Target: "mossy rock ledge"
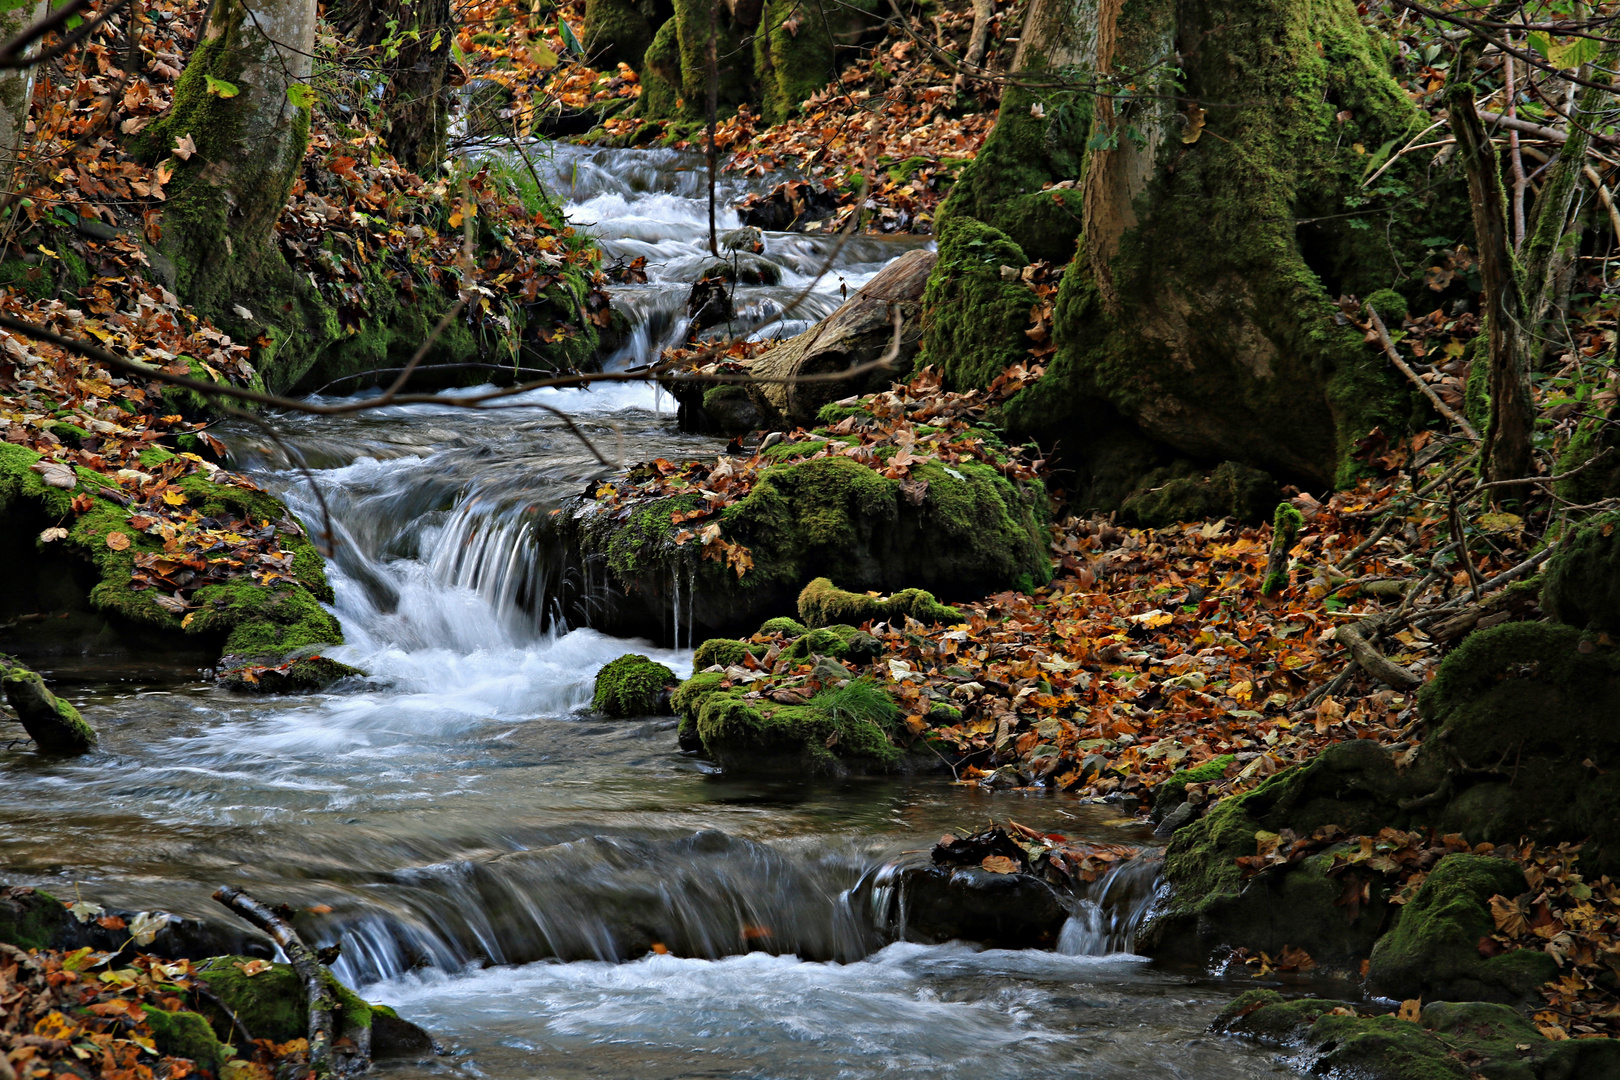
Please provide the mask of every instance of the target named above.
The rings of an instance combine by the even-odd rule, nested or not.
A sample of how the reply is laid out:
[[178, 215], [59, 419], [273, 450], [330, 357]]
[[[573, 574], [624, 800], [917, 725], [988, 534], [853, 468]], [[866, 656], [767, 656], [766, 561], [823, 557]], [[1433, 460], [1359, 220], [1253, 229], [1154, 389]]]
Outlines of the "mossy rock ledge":
[[[0, 554], [14, 570], [0, 587], [0, 619], [17, 627], [0, 635], [0, 646], [25, 656], [176, 653], [234, 668], [244, 664], [280, 664], [297, 654], [308, 657], [343, 641], [341, 626], [323, 605], [334, 600], [321, 556], [284, 505], [269, 493], [211, 479], [200, 472], [185, 476], [175, 484], [202, 516], [277, 523], [279, 547], [292, 557], [292, 575], [263, 587], [245, 578], [206, 585], [190, 596], [191, 610], [182, 616], [157, 604], [157, 591], [132, 587], [134, 561], [137, 555], [162, 553], [162, 541], [129, 525], [130, 511], [106, 496], [113, 486], [107, 477], [84, 468], [75, 469], [75, 488], [48, 487], [33, 466], [42, 459], [40, 454], [14, 444], [0, 444]], [[142, 453], [142, 465], [156, 468], [173, 456], [157, 448]], [[47, 543], [38, 538], [44, 529], [59, 525], [69, 530], [66, 538]], [[124, 548], [109, 547], [107, 537], [117, 531], [130, 541]], [[77, 495], [90, 499], [90, 509], [76, 513], [71, 504]]]
[[716, 560], [702, 560], [697, 542], [677, 546], [670, 515], [696, 507], [697, 495], [673, 496], [620, 508], [585, 498], [551, 520], [560, 557], [571, 562], [561, 596], [566, 609], [608, 633], [670, 641], [676, 632], [690, 640], [749, 633], [766, 618], [796, 614], [805, 584], [826, 576], [852, 592], [921, 590], [976, 597], [1014, 587], [1030, 589], [1051, 579], [1045, 487], [1038, 481], [1013, 481], [983, 462], [913, 465], [910, 479], [927, 484], [918, 502], [916, 492], [849, 458], [835, 456], [771, 466], [762, 472], [750, 492], [718, 515], [724, 538], [747, 547], [754, 564], [742, 577]]
[[1253, 990], [1237, 998], [1217, 1017], [1212, 1030], [1303, 1053], [1297, 1063], [1313, 1075], [1353, 1076], [1361, 1080], [1563, 1080], [1620, 1076], [1620, 1041], [1601, 1039], [1552, 1041], [1543, 1036], [1528, 1019], [1504, 1005], [1479, 1002], [1430, 1002], [1413, 1021], [1393, 1015], [1359, 1015], [1356, 1004], [1316, 999], [1288, 999], [1274, 990]]
[[1384, 827], [1458, 833], [1471, 844], [1582, 842], [1580, 870], [1589, 877], [1620, 872], [1620, 732], [1614, 724], [1614, 701], [1620, 700], [1620, 651], [1597, 634], [1548, 623], [1509, 623], [1473, 633], [1449, 655], [1419, 697], [1424, 743], [1404, 771], [1385, 748], [1367, 739], [1340, 743], [1176, 829], [1166, 852], [1165, 871], [1171, 894], [1140, 935], [1143, 952], [1201, 962], [1227, 946], [1278, 953], [1287, 946], [1304, 949], [1324, 968], [1355, 973], [1366, 960], [1369, 989], [1387, 997], [1480, 999], [1513, 1004], [1533, 999], [1535, 988], [1554, 975], [1545, 956], [1526, 951], [1483, 959], [1476, 944], [1490, 932], [1489, 897], [1522, 893], [1522, 874], [1506, 860], [1459, 853], [1440, 859], [1414, 898], [1403, 906], [1391, 903], [1385, 878], [1373, 874], [1360, 904], [1344, 906], [1345, 878], [1328, 872], [1342, 845], [1329, 846], [1292, 866], [1244, 878], [1235, 859], [1256, 853], [1257, 833], [1290, 830], [1302, 837], [1323, 826], [1336, 825], [1352, 836], [1375, 834]]

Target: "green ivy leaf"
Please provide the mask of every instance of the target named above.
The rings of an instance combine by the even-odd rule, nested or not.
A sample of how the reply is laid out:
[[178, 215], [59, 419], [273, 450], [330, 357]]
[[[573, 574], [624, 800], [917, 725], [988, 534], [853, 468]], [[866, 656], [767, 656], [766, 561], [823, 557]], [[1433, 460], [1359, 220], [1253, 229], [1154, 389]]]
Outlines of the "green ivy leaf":
[[1530, 48], [1544, 57], [1548, 57], [1552, 49], [1552, 45], [1550, 35], [1543, 31], [1533, 31], [1528, 34], [1528, 43]]
[[567, 50], [577, 56], [583, 56], [585, 51], [583, 47], [565, 20], [559, 19], [558, 24], [559, 33]]
[[207, 92], [226, 99], [237, 96], [240, 92], [239, 87], [228, 81], [205, 74]]

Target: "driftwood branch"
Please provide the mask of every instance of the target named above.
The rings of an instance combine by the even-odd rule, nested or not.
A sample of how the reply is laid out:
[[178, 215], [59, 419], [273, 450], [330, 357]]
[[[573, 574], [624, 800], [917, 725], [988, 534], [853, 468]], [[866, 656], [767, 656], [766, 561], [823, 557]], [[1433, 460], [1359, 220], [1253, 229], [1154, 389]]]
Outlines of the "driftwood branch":
[[1480, 441], [1480, 436], [1464, 417], [1452, 410], [1438, 395], [1405, 361], [1397, 351], [1382, 320], [1369, 305], [1366, 310], [1384, 352], [1399, 370], [1424, 394], [1443, 417], [1456, 425], [1472, 441]]
[[304, 985], [308, 1004], [309, 1060], [312, 1077], [323, 1078], [332, 1073], [333, 1015], [336, 1004], [325, 968], [288, 922], [263, 903], [244, 891], [224, 885], [212, 895], [215, 900], [269, 935], [286, 955]]
[[1343, 625], [1336, 629], [1334, 639], [1346, 646], [1359, 667], [1377, 679], [1397, 689], [1405, 691], [1415, 689], [1423, 682], [1419, 676], [1387, 659], [1368, 639], [1381, 628], [1382, 620], [1374, 618], [1355, 623]]

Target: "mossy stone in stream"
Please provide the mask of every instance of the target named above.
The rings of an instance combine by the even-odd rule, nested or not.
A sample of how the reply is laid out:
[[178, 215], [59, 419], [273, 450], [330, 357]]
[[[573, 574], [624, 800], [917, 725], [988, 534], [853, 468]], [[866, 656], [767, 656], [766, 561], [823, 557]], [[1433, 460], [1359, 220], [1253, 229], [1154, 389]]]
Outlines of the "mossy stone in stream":
[[42, 949], [50, 947], [65, 922], [63, 905], [52, 895], [41, 890], [22, 888], [0, 890], [0, 942], [23, 950]]
[[864, 663], [877, 657], [882, 651], [882, 646], [878, 639], [854, 626], [839, 624], [808, 630], [783, 651], [783, 656], [799, 663], [808, 662], [815, 656], [827, 656], [837, 660]]
[[48, 689], [42, 676], [6, 657], [0, 655], [0, 680], [7, 702], [17, 714], [19, 720], [40, 751], [48, 754], [75, 755], [87, 753], [97, 745], [96, 733], [71, 703], [55, 695]]
[[621, 718], [652, 715], [661, 712], [666, 692], [679, 682], [671, 669], [640, 654], [626, 654], [605, 665], [597, 674], [592, 704], [594, 709], [610, 717]]
[[1228, 754], [1218, 756], [1194, 767], [1173, 773], [1153, 789], [1152, 813], [1155, 820], [1162, 820], [1167, 814], [1185, 801], [1187, 785], [1208, 783], [1221, 779], [1224, 775], [1226, 768], [1236, 760], [1235, 755]]
[[[308, 1036], [308, 1008], [303, 983], [293, 966], [276, 962], [250, 976], [243, 969], [251, 963], [248, 956], [227, 956], [209, 958], [196, 967], [212, 994], [227, 1007], [255, 1039], [264, 1038], [280, 1043]], [[323, 976], [337, 1003], [334, 1012], [334, 1038], [348, 1036], [360, 1041], [361, 1033], [368, 1033], [372, 1022], [372, 1006], [323, 968]], [[206, 999], [198, 1004], [198, 1010], [211, 1017], [217, 1030], [228, 1031], [230, 1020]]]
[[673, 706], [682, 719], [681, 732], [690, 734], [703, 751], [730, 771], [809, 771], [814, 773], [879, 772], [895, 769], [904, 753], [893, 739], [898, 735], [900, 712], [888, 695], [871, 681], [853, 680], [841, 687], [825, 689], [798, 705], [780, 703], [770, 699], [748, 698], [745, 687], [724, 687], [722, 673], [700, 673], [677, 688], [672, 696]]
[[792, 618], [784, 616], [779, 616], [766, 620], [759, 629], [759, 634], [783, 634], [795, 637], [803, 635], [807, 630], [807, 626]]
[[1401, 1000], [1414, 998], [1462, 1001], [1475, 1000], [1514, 1004], [1530, 998], [1538, 987], [1557, 976], [1557, 962], [1543, 951], [1522, 949], [1487, 958], [1479, 954], [1478, 943], [1496, 931], [1489, 904], [1492, 896], [1517, 897], [1527, 889], [1524, 874], [1516, 864], [1506, 860], [1456, 852], [1440, 859], [1412, 900], [1400, 909], [1393, 927], [1376, 943], [1371, 954], [1367, 985], [1374, 994]]

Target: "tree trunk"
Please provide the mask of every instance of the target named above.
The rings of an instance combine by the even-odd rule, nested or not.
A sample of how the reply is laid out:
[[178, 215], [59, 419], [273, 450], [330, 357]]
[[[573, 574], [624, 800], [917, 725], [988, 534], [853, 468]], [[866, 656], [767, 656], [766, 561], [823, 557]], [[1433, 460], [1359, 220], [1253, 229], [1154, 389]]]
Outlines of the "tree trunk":
[[1467, 174], [1480, 267], [1484, 287], [1483, 312], [1488, 341], [1490, 414], [1484, 437], [1485, 476], [1490, 482], [1517, 479], [1530, 475], [1534, 410], [1529, 374], [1530, 352], [1533, 341], [1529, 306], [1525, 301], [1521, 269], [1514, 256], [1509, 229], [1509, 209], [1497, 155], [1475, 107], [1476, 88], [1464, 76], [1472, 73], [1476, 54], [1464, 48], [1456, 60], [1455, 79], [1446, 90], [1450, 125], [1457, 142], [1458, 156]]
[[[1421, 240], [1445, 231], [1449, 180], [1413, 177], [1423, 166], [1403, 158], [1389, 173], [1421, 197], [1368, 199], [1362, 183], [1379, 148], [1418, 132], [1422, 117], [1393, 79], [1349, 0], [1035, 0], [1026, 19], [1015, 64], [1024, 85], [1006, 92], [996, 128], [943, 209], [942, 237], [952, 215], [967, 215], [996, 229], [1029, 257], [1067, 263], [1052, 322], [1053, 353], [1043, 379], [1010, 402], [1003, 416], [1014, 432], [1059, 444], [1065, 465], [1112, 498], [1147, 470], [1178, 458], [1211, 464], [1230, 459], [1297, 481], [1343, 483], [1355, 475], [1353, 445], [1375, 427], [1394, 433], [1410, 422], [1410, 393], [1340, 317], [1335, 301], [1343, 293], [1366, 295], [1408, 279], [1426, 249]], [[955, 342], [928, 338], [922, 360], [941, 364], [955, 386], [983, 384], [995, 369]], [[955, 280], [972, 269], [963, 258], [948, 263], [943, 244], [936, 281]], [[1120, 454], [1122, 425], [1135, 433], [1131, 454]]]
[[[311, 111], [304, 96], [311, 71], [316, 17], [315, 0], [255, 0], [251, 9], [241, 0], [217, 0], [201, 38], [177, 84], [171, 112], [151, 128], [147, 144], [151, 156], [172, 155], [176, 168], [162, 223], [164, 252], [176, 262], [178, 292], [189, 304], [231, 326], [242, 324], [238, 300], [253, 296], [261, 306], [280, 308], [295, 284], [274, 242], [274, 227], [301, 166], [307, 143]], [[273, 322], [280, 310], [255, 313]]]
[[[334, 24], [360, 46], [375, 49], [389, 74], [381, 128], [390, 151], [400, 163], [424, 176], [434, 174], [445, 154], [448, 126], [447, 82], [453, 33], [450, 0], [366, 0], [345, 5], [335, 13]], [[398, 47], [392, 60], [386, 54], [391, 47]]]
[[[25, 140], [25, 129], [30, 107], [34, 77], [33, 67], [0, 71], [0, 190], [10, 193], [18, 155]], [[10, 40], [49, 11], [49, 0], [0, 0], [0, 41]]]
[[749, 369], [752, 377], [783, 380], [828, 375], [879, 360], [893, 353], [892, 368], [875, 369], [848, 381], [832, 380], [798, 383], [787, 381], [750, 385], [750, 394], [770, 425], [789, 428], [812, 425], [819, 409], [831, 401], [868, 390], [869, 384], [887, 386], [916, 352], [918, 336], [917, 320], [923, 287], [937, 259], [934, 253], [915, 249], [891, 263], [824, 321], [804, 333], [764, 353]]

